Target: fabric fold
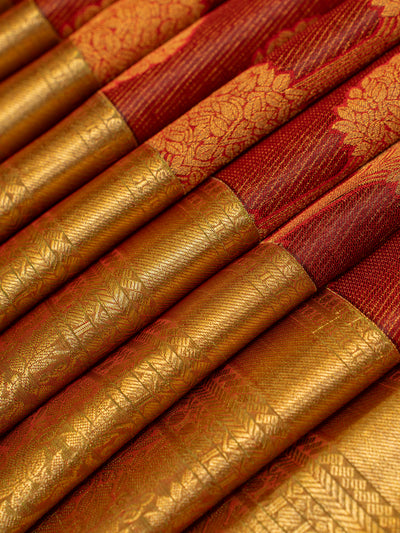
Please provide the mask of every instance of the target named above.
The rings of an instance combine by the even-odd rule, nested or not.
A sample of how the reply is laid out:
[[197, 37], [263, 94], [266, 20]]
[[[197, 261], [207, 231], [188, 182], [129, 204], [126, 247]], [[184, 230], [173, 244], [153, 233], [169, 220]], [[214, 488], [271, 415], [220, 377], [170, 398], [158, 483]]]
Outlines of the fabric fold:
[[[130, 531], [181, 531], [295, 441], [353, 398], [400, 361], [400, 354], [392, 340], [400, 338], [399, 322], [392, 330], [392, 339], [353, 305], [328, 286], [248, 346], [224, 366], [204, 381], [143, 432], [91, 478], [74, 492], [34, 530], [52, 532], [60, 528], [64, 531], [119, 531], [128, 523]], [[393, 274], [387, 283], [387, 291], [384, 297], [385, 309], [395, 310], [398, 316], [400, 276], [399, 260], [400, 233], [397, 233], [371, 256], [349, 273], [356, 293], [362, 289], [364, 269], [370, 273], [368, 285], [372, 293], [378, 294], [381, 279], [385, 278], [386, 265], [381, 261], [389, 256]], [[364, 435], [356, 433], [362, 442]]]
[[[270, 55], [258, 57], [258, 63], [246, 70], [150, 139], [148, 143], [162, 155], [188, 191], [267, 134], [276, 129], [318, 98], [390, 48], [397, 42], [400, 36], [399, 14], [392, 10], [385, 10], [383, 4], [375, 4], [376, 0], [346, 1], [310, 25]], [[74, 160], [69, 162], [68, 181], [63, 174], [67, 165], [64, 152], [58, 156], [56, 150], [51, 150], [51, 139], [59, 137], [66, 122], [62, 123], [9, 159], [0, 167], [2, 188], [0, 196], [0, 235], [3, 240], [72, 191], [94, 176], [88, 168], [86, 172], [73, 173]], [[143, 111], [141, 118], [153, 119], [157, 114], [158, 102], [146, 107], [146, 102], [150, 101], [155, 79], [151, 78], [150, 89], [139, 94], [138, 109]], [[139, 119], [135, 124], [129, 123], [134, 135], [140, 138]], [[58, 157], [62, 158], [64, 166], [60, 173]], [[96, 169], [98, 173], [101, 160], [99, 153]], [[86, 154], [76, 150], [81, 159]], [[346, 32], [346, 41], [339, 37]], [[39, 168], [46, 168], [46, 173], [41, 172]]]
[[[259, 334], [316, 291], [315, 284], [289, 252], [275, 243], [274, 235], [207, 281], [104, 362], [50, 401], [6, 436], [3, 442], [4, 472], [0, 484], [5, 494], [14, 493], [15, 532], [25, 524], [29, 525], [124, 444], [201, 380]], [[2, 416], [3, 430], [27, 413], [27, 403], [31, 409], [55, 392], [103, 354], [106, 338], [110, 344], [132, 327], [133, 312], [116, 314], [100, 323], [96, 341], [93, 334], [81, 339], [79, 350], [60, 353], [52, 348], [56, 342], [61, 316], [65, 326], [71, 325], [84, 300], [88, 306], [95, 297], [101, 298], [105, 288], [94, 284], [97, 294], [84, 291], [83, 297], [68, 291], [70, 300], [53, 298], [42, 311], [19, 322], [2, 336], [2, 370], [4, 397]], [[318, 236], [326, 249], [318, 251], [329, 265], [332, 278], [349, 267], [351, 259], [345, 264], [338, 262], [333, 253], [338, 241], [352, 247], [352, 257], [355, 261], [369, 252], [399, 227], [400, 196], [394, 192], [399, 184], [387, 161], [395, 162], [385, 153], [299, 216], [298, 227], [314, 223], [316, 213], [325, 215], [325, 225], [318, 223]], [[325, 347], [333, 360], [341, 338], [347, 334], [346, 346], [357, 345], [354, 349], [343, 348], [340, 364], [353, 375], [362, 369], [364, 387], [396, 362], [399, 355], [383, 333], [340, 296], [327, 290], [295, 315], [308, 317], [309, 324], [315, 324], [317, 334], [303, 332], [304, 325], [295, 328], [296, 320], [287, 319], [275, 328], [293, 354], [302, 342], [299, 352], [320, 361], [320, 349], [330, 327], [330, 336]], [[41, 497], [23, 474], [27, 464], [37, 465], [37, 483], [41, 488]], [[337, 241], [329, 239], [334, 214], [342, 219], [348, 216], [348, 223], [333, 229], [338, 232]], [[328, 369], [346, 382], [350, 377], [331, 362]], [[364, 207], [368, 195], [375, 200], [373, 219]], [[22, 331], [35, 331], [28, 342], [21, 341]], [[378, 218], [385, 229], [379, 233], [373, 226]], [[283, 354], [275, 341], [269, 353]], [[136, 313], [144, 313], [146, 309], [142, 298]], [[308, 246], [313, 248], [316, 238], [311, 231]], [[16, 376], [12, 369], [24, 366], [23, 374]], [[281, 233], [292, 234], [292, 222]], [[108, 327], [118, 329], [110, 339]], [[313, 380], [322, 379], [314, 368]], [[214, 193], [220, 182], [212, 180]], [[14, 520], [6, 510], [4, 520]], [[143, 316], [135, 316], [137, 323], [143, 323]], [[59, 463], [56, 459], [60, 454], [66, 457]], [[353, 363], [354, 351], [361, 354]], [[357, 234], [356, 243], [352, 243], [353, 232]], [[260, 361], [251, 351], [252, 361]], [[76, 334], [82, 329], [74, 323]], [[370, 345], [364, 341], [364, 336], [371, 339]], [[350, 380], [350, 390], [354, 391], [354, 383]], [[82, 292], [82, 282], [75, 286]], [[305, 372], [309, 371], [307, 364], [303, 362]], [[316, 412], [310, 411], [312, 421]], [[299, 423], [305, 423], [301, 414]], [[379, 168], [379, 178], [374, 174]]]
[[[3, 432], [20, 420], [49, 397], [164, 311], [236, 257], [257, 243], [259, 235], [256, 227], [241, 203], [231, 190], [219, 180], [213, 179], [146, 226], [78, 277], [26, 315], [0, 337], [0, 348], [3, 355], [0, 366], [3, 401], [0, 407], [0, 427]], [[280, 245], [294, 255], [318, 287], [323, 287], [326, 283], [353, 266], [398, 229], [400, 222], [399, 165], [400, 143], [397, 143], [293, 219], [265, 241]]]
[[[251, 340], [315, 291], [315, 286], [299, 264], [283, 249], [274, 245], [265, 245], [248, 254], [201, 286], [98, 367], [41, 408], [5, 438], [1, 446], [4, 461], [0, 466], [0, 496], [11, 491], [15, 494], [11, 513], [4, 511], [0, 524], [7, 524], [10, 531], [20, 531], [31, 524], [90, 474], [117, 450], [205, 376]], [[42, 482], [35, 476], [34, 486], [41, 485], [40, 493], [28, 487], [25, 470], [27, 465], [37, 465]], [[65, 445], [70, 450], [54, 469], [55, 458], [66, 451]]]
[[[6, 12], [0, 19], [0, 80], [5, 78], [41, 55], [87, 23], [102, 11], [107, 10], [108, 16], [98, 17], [98, 23], [91, 24], [91, 28], [101, 29], [107, 19], [111, 28], [122, 37], [121, 28], [126, 19], [118, 18], [119, 9], [106, 9], [116, 0], [24, 0], [20, 2], [13, 2], [16, 6]], [[146, 16], [146, 6], [151, 9], [155, 18], [167, 2], [153, 0], [146, 2], [116, 2], [121, 5], [125, 5], [125, 17], [129, 17], [133, 10], [137, 16]], [[182, 10], [182, 16], [186, 11], [191, 9], [195, 3], [189, 0], [180, 2], [175, 2], [175, 6]], [[205, 12], [210, 4], [208, 0], [197, 2], [199, 10]], [[162, 14], [165, 22], [171, 15], [171, 11], [165, 10]], [[138, 17], [131, 19], [131, 23], [138, 23]], [[2, 4], [7, 2], [1, 1], [0, 12], [3, 11]], [[173, 3], [169, 2], [173, 12]], [[188, 24], [195, 19], [189, 20]]]
[[[312, 106], [220, 171], [216, 176], [234, 191], [255, 221], [261, 236], [265, 237], [298, 212], [399, 138], [400, 130], [399, 80], [400, 62], [399, 47], [395, 47], [360, 73]], [[113, 247], [169, 205], [182, 197], [185, 191], [166, 162], [149, 145], [143, 145], [135, 154], [124, 159], [43, 215], [0, 247], [0, 286], [6, 297], [0, 298], [0, 325], [2, 329]], [[99, 149], [105, 146], [105, 142], [122, 144], [121, 138], [116, 135], [116, 128], [97, 136]], [[380, 90], [385, 97], [376, 104], [376, 90]], [[373, 127], [379, 121], [381, 128]]]
[[[0, 160], [6, 159], [47, 130], [88, 98], [97, 90], [140, 59], [188, 26], [221, 2], [217, 0], [152, 0], [119, 0], [96, 17], [49, 52], [0, 84]], [[102, 116], [100, 112], [98, 119], [93, 121], [92, 130], [102, 124]], [[9, 55], [3, 53], [4, 62]], [[15, 30], [9, 30], [17, 38]], [[134, 147], [125, 148], [125, 153]], [[71, 152], [65, 151], [64, 158]], [[82, 127], [81, 131], [91, 131]], [[11, 49], [17, 54], [15, 46]]]
[[[34, 0], [25, 0], [19, 3], [0, 16], [0, 80], [2, 80], [40, 55], [60, 42], [61, 38], [55, 29], [45, 16], [37, 4]], [[1, 5], [0, 6], [0, 12], [2, 12]]]
[[215, 509], [187, 530], [187, 533], [269, 531], [291, 531], [323, 528], [345, 533], [351, 531], [365, 533], [380, 531], [395, 533], [400, 529], [400, 487], [399, 480], [400, 430], [398, 413], [400, 398], [400, 369], [398, 366], [385, 377], [274, 461]]

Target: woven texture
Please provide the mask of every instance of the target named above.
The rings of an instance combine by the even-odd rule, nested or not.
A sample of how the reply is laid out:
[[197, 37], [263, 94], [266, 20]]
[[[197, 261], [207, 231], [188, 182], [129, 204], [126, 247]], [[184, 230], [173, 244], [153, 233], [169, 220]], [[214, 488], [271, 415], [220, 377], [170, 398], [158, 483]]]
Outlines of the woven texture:
[[296, 35], [287, 44], [280, 47], [263, 62], [248, 69], [152, 138], [149, 142], [154, 148], [158, 149], [188, 190], [198, 184], [211, 172], [215, 172], [264, 136], [283, 124], [311, 103], [387, 50], [398, 40], [400, 32], [400, 13], [395, 10], [383, 10], [384, 4], [377, 5], [375, 0], [365, 0], [359, 1], [347, 0]]
[[330, 288], [348, 300], [381, 328], [396, 345], [400, 348], [400, 233], [397, 233], [394, 237], [371, 256], [351, 271], [329, 285]]
[[332, 293], [325, 292], [311, 300], [253, 343], [174, 406], [75, 492], [35, 530], [42, 532], [53, 531], [55, 526], [65, 531], [120, 531], [127, 522], [131, 532], [179, 532], [280, 453], [286, 447], [350, 399], [399, 360], [400, 354], [377, 328], [348, 303]]
[[230, 186], [242, 201], [264, 237], [369, 160], [399, 139], [400, 131], [400, 47], [395, 48], [271, 135], [219, 172], [216, 176]]
[[294, 26], [299, 20], [324, 12], [338, 4], [338, 0], [313, 0], [299, 3], [294, 0], [255, 0], [251, 2], [240, 0], [229, 0], [198, 23], [179, 35], [108, 85], [102, 90], [124, 116], [139, 142], [143, 142], [242, 71], [250, 66], [257, 52], [267, 46], [272, 36], [280, 29]]
[[37, 5], [61, 37], [65, 37], [79, 28], [101, 11], [108, 6], [112, 4], [116, 0], [35, 0]]
[[396, 533], [400, 530], [400, 472], [398, 459], [400, 431], [398, 409], [400, 398], [400, 368], [398, 367], [367, 392], [303, 439], [281, 456], [213, 511], [187, 531], [191, 533], [245, 533], [249, 531], [296, 531], [317, 530], [324, 526], [325, 531], [371, 533], [377, 531]]
[[86, 26], [71, 36], [70, 41], [78, 48], [101, 85], [105, 84], [140, 59], [198, 19], [209, 10], [219, 4], [221, 0], [120, 0], [100, 14]]
[[294, 255], [307, 271], [318, 287], [322, 287], [327, 283], [353, 266], [386, 240], [399, 227], [400, 215], [400, 190], [399, 183], [400, 143], [397, 143], [362, 168], [351, 177], [304, 211], [283, 227], [271, 238], [273, 242], [281, 244]]

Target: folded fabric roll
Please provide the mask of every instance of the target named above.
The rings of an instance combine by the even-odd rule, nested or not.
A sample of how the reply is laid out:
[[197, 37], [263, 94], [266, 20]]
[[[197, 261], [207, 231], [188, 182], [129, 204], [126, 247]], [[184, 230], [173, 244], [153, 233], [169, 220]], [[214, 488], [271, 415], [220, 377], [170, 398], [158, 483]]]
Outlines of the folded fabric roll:
[[260, 531], [308, 531], [325, 529], [326, 531], [371, 533], [377, 531], [396, 533], [400, 530], [400, 471], [399, 467], [400, 443], [399, 407], [400, 399], [400, 369], [398, 366], [383, 379], [290, 449], [208, 515], [188, 529], [188, 533], [218, 533]]
[[[258, 64], [249, 68], [149, 140], [147, 145], [159, 152], [188, 191], [264, 136], [283, 124], [318, 97], [334, 87], [389, 48], [400, 38], [400, 14], [377, 4], [378, 0], [346, 1], [322, 17]], [[155, 68], [155, 75], [146, 77], [146, 70], [134, 78], [135, 83], [121, 84], [133, 96], [125, 110], [126, 122], [110, 99], [111, 91], [98, 95], [57, 126], [12, 157], [0, 167], [0, 234], [3, 240], [59, 200], [90, 179], [116, 157], [115, 144], [119, 155], [134, 141], [132, 131], [139, 142], [146, 140], [146, 124], [150, 124], [162, 109], [158, 99], [153, 101], [154, 82], [160, 74]], [[88, 105], [92, 115], [107, 116], [95, 129], [96, 136], [90, 134], [93, 128], [93, 121], [86, 112]], [[178, 76], [178, 89], [186, 86], [182, 78]], [[189, 98], [187, 90], [179, 93], [181, 99]], [[125, 162], [127, 166], [130, 157], [135, 161], [136, 155], [134, 151]], [[115, 141], [104, 146], [105, 138]], [[172, 80], [167, 76], [169, 94]], [[98, 113], [104, 105], [104, 113]]]
[[[394, 343], [400, 346], [400, 233], [397, 234], [365, 262], [303, 305], [255, 341], [175, 405], [90, 479], [67, 498], [35, 531], [99, 531], [116, 532], [128, 527], [131, 532], [179, 532], [308, 431], [351, 399], [400, 361], [400, 354]], [[49, 478], [45, 464], [52, 462], [54, 475], [77, 441], [83, 442], [101, 426], [101, 419], [94, 410], [83, 408], [76, 419], [65, 425], [60, 441], [55, 436], [53, 446], [61, 451], [53, 457], [32, 439], [31, 450], [36, 449], [35, 462], [22, 461], [17, 474], [15, 470], [25, 433], [22, 424], [18, 439], [11, 434], [3, 440], [4, 456], [8, 456], [7, 478], [12, 481], [6, 493], [23, 494], [24, 483], [19, 484], [27, 464], [35, 464], [26, 476], [25, 487], [43, 486]], [[123, 388], [110, 390], [109, 404], [121, 406], [133, 380], [126, 374]], [[339, 293], [346, 292], [363, 310], [367, 309], [370, 319]], [[125, 428], [122, 423], [115, 426], [115, 436]], [[361, 430], [357, 435], [360, 442], [365, 442], [365, 436]], [[7, 443], [14, 439], [16, 444], [8, 450]]]
[[[80, 30], [73, 34], [54, 49], [7, 80], [0, 84], [0, 160], [5, 159], [42, 133], [71, 111], [102, 86], [140, 59], [196, 20], [213, 7], [219, 4], [222, 0], [120, 0], [97, 16]], [[92, 128], [101, 127], [111, 110], [100, 108], [91, 119]], [[11, 55], [4, 52], [1, 56], [6, 60]], [[11, 53], [18, 53], [14, 45]], [[0, 53], [1, 51], [1, 27], [0, 29]]]
[[[225, 185], [214, 179], [195, 191], [184, 200], [144, 228], [62, 290], [37, 307], [4, 333], [0, 339], [2, 358], [0, 362], [2, 401], [0, 408], [0, 426], [3, 431], [7, 430], [86, 369], [153, 319], [214, 272], [257, 239], [257, 231], [243, 208]], [[389, 235], [400, 227], [400, 196], [398, 192], [400, 142], [357, 172], [354, 176], [325, 196], [248, 254], [253, 261], [261, 263], [260, 269], [269, 275], [260, 276], [266, 300], [262, 302], [262, 307], [272, 306], [272, 314], [260, 314], [258, 327], [265, 328], [282, 316], [282, 304], [286, 312], [310, 295], [310, 287], [320, 287], [350, 267], [371, 251]], [[229, 305], [229, 297], [227, 302], [216, 307], [222, 315], [209, 323], [224, 339], [224, 314]], [[193, 386], [204, 374], [196, 369], [198, 352], [187, 353], [188, 363], [195, 367], [189, 386]], [[245, 283], [242, 294], [238, 287], [236, 297], [241, 301], [258, 301]], [[213, 195], [216, 205], [225, 205], [224, 213], [231, 215], [227, 222], [223, 214], [218, 219], [215, 207], [205, 207]], [[295, 269], [283, 247], [301, 261]], [[213, 359], [209, 371], [230, 355], [224, 351], [220, 361]], [[164, 382], [157, 384], [158, 377], [152, 376], [153, 386], [163, 391]], [[288, 286], [287, 276], [296, 290], [283, 295]], [[136, 398], [134, 389], [131, 403], [144, 402], [142, 396]], [[154, 355], [153, 346], [149, 343], [149, 352], [150, 360]], [[163, 411], [163, 402], [158, 400], [159, 413]], [[306, 279], [301, 265], [305, 265], [308, 273]], [[271, 244], [275, 252], [268, 257], [269, 250]], [[174, 336], [170, 344], [180, 344]], [[188, 338], [184, 337], [181, 344], [184, 348]], [[198, 314], [202, 318], [208, 315], [205, 311]], [[134, 432], [141, 428], [133, 427], [128, 430]], [[184, 213], [191, 208], [189, 217]], [[131, 413], [126, 422], [128, 429]], [[207, 225], [215, 228], [212, 233]], [[171, 377], [169, 385], [174, 389]], [[126, 364], [131, 365], [129, 357]]]
[[[326, 191], [399, 138], [400, 130], [400, 48], [396, 47], [359, 74], [315, 104], [218, 173], [217, 177], [232, 188], [255, 221], [262, 239]], [[71, 277], [78, 273], [183, 194], [183, 190], [159, 158], [149, 150], [141, 149], [136, 152], [135, 172], [132, 158], [127, 159], [127, 165], [120, 163], [47, 212], [0, 247], [0, 328], [4, 328]], [[384, 96], [377, 105], [376, 89]], [[148, 168], [146, 161], [153, 160], [154, 164]], [[134, 188], [141, 191], [136, 194], [129, 194]]]
[[[16, 6], [5, 13], [0, 19], [0, 81], [45, 52], [85, 24], [103, 10], [115, 2], [115, 0], [24, 0], [20, 2], [14, 2]], [[211, 5], [216, 5], [224, 0], [184, 0], [178, 1], [149, 0], [145, 2], [140, 0], [135, 2], [117, 2], [119, 7], [107, 10], [107, 15], [98, 17], [98, 23], [88, 26], [94, 29], [103, 30], [103, 34], [98, 35], [97, 47], [115, 46], [120, 39], [126, 38], [123, 24], [130, 23], [136, 31], [143, 21], [157, 34], [156, 27], [152, 26], [151, 16], [156, 20], [162, 15], [163, 25], [157, 20], [160, 33], [177, 24], [182, 28], [194, 21], [201, 13], [205, 13]], [[59, 60], [70, 61], [74, 57], [65, 53], [57, 56]], [[109, 41], [110, 34], [112, 29], [114, 38], [106, 44], [101, 38], [105, 38]], [[104, 33], [105, 25], [108, 26], [109, 33]], [[142, 31], [138, 33], [148, 38]], [[48, 68], [48, 75], [52, 71]], [[67, 69], [65, 65], [64, 75]]]

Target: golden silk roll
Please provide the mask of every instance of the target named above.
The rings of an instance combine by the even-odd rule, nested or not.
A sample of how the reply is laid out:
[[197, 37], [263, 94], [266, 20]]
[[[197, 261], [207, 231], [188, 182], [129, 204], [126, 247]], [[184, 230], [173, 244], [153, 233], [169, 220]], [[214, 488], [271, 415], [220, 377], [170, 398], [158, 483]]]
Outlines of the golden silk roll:
[[[148, 143], [161, 153], [188, 191], [226, 164], [257, 141], [283, 124], [311, 103], [394, 45], [400, 37], [400, 13], [386, 11], [367, 0], [358, 2], [347, 0], [317, 20], [270, 55], [266, 52], [259, 62], [246, 70], [202, 101], [151, 138]], [[73, 180], [58, 176], [59, 188], [51, 187], [53, 180], [51, 174], [42, 173], [40, 168], [41, 154], [45, 151], [52, 154], [54, 160], [62, 160], [65, 169], [74, 168], [75, 159], [57, 151], [51, 140], [63, 136], [64, 126], [69, 128], [68, 119], [17, 153], [0, 166], [0, 238], [5, 239], [53, 204], [93, 177], [94, 172], [78, 173]], [[123, 113], [138, 142], [145, 142], [149, 134], [148, 124], [154, 125], [154, 116], [158, 116], [160, 99], [153, 100], [156, 79], [150, 76], [151, 84], [142, 85], [143, 63], [127, 77], [119, 80], [125, 89], [125, 95], [136, 96], [124, 108]], [[29, 199], [12, 193], [16, 186], [30, 190]], [[110, 88], [103, 92], [118, 106], [118, 94]], [[25, 170], [26, 160], [38, 168], [31, 177]], [[341, 46], [337, 47], [338, 39], [344, 32], [352, 42], [340, 40]], [[131, 90], [136, 79], [140, 79], [139, 92]], [[144, 59], [152, 64], [158, 65], [160, 59]], [[313, 38], [323, 26], [323, 37]], [[187, 89], [182, 94], [182, 99], [192, 93]], [[165, 59], [166, 48], [161, 55]]]
[[[11, 77], [0, 85], [0, 133], [4, 138], [0, 146], [0, 160], [10, 156], [55, 124], [102, 86], [106, 86], [102, 92], [125, 118], [134, 131], [128, 114], [132, 111], [132, 102], [140, 98], [136, 69], [128, 68], [172, 37], [177, 36], [145, 61], [139, 69], [141, 78], [145, 79], [157, 102], [157, 115], [151, 114], [150, 121], [160, 121], [156, 132], [252, 64], [252, 57], [276, 32], [286, 25], [291, 26], [301, 18], [314, 16], [335, 6], [339, 0], [307, 0], [299, 5], [293, 0], [257, 0], [249, 1], [227, 0], [217, 10], [211, 11], [222, 0], [119, 0], [52, 50]], [[70, 68], [71, 56], [79, 59], [88, 79], [85, 87], [81, 86], [79, 69]], [[185, 76], [191, 80], [192, 89], [190, 93], [183, 93]], [[176, 94], [174, 101], [170, 101], [171, 92]], [[160, 63], [167, 64], [160, 73]], [[170, 77], [171, 83], [166, 82], [164, 76]], [[52, 82], [47, 86], [43, 83], [47, 80]], [[51, 112], [47, 99], [51, 100]]]
[[250, 531], [283, 531], [314, 530], [323, 527], [329, 531], [367, 533], [378, 531], [394, 533], [400, 530], [400, 461], [400, 430], [398, 413], [400, 400], [400, 370], [397, 366], [392, 372], [314, 431], [310, 433], [231, 496], [220, 506], [189, 529], [189, 533], [244, 533]]
[[[8, 429], [59, 389], [64, 386], [179, 300], [191, 290], [257, 243], [260, 238], [255, 225], [237, 198], [226, 185], [214, 179], [195, 191], [116, 248], [70, 284], [47, 300], [2, 335], [0, 339], [1, 350], [8, 355], [0, 363], [0, 380], [3, 393], [0, 418], [1, 431]], [[23, 340], [17, 332], [21, 326], [24, 331]], [[166, 198], [162, 190], [161, 199]]]
[[[266, 244], [250, 252], [202, 285], [113, 355], [104, 363], [40, 409], [6, 437], [1, 446], [9, 459], [0, 465], [0, 496], [11, 490], [15, 494], [12, 513], [0, 513], [0, 526], [7, 523], [11, 531], [18, 531], [31, 524], [130, 439], [209, 373], [270, 325], [315, 291], [315, 286], [299, 264], [283, 249], [274, 245]], [[34, 465], [41, 473], [43, 483], [40, 492], [30, 490], [25, 474], [26, 464]], [[71, 450], [54, 469], [56, 459], [65, 447]], [[77, 428], [76, 439], [72, 428]]]
[[[34, 59], [50, 48], [56, 45], [61, 40], [58, 34], [37, 5], [34, 0], [26, 0], [8, 11], [0, 17], [0, 80], [6, 77], [25, 64]], [[0, 4], [0, 12], [2, 11]]]
[[[128, 523], [131, 532], [177, 532], [181, 531], [293, 442], [353, 397], [400, 360], [400, 354], [385, 334], [347, 301], [327, 290], [312, 299], [254, 342], [175, 405], [76, 491], [38, 526], [35, 531], [54, 533], [59, 527], [64, 531], [81, 531], [118, 532]], [[9, 453], [11, 467], [14, 454]]]
[[[212, 179], [116, 248], [5, 331], [0, 338], [0, 381], [5, 400], [0, 406], [1, 430], [8, 429], [85, 370], [163, 312], [199, 284], [259, 241], [259, 234], [254, 222], [234, 193], [219, 180]], [[397, 143], [286, 224], [267, 240], [288, 250], [306, 270], [319, 289], [364, 258], [400, 227], [400, 210], [399, 169], [400, 147]], [[19, 280], [11, 271], [7, 280], [8, 292], [18, 292]], [[8, 301], [4, 298], [4, 308], [8, 309]], [[205, 226], [203, 216], [210, 222]]]

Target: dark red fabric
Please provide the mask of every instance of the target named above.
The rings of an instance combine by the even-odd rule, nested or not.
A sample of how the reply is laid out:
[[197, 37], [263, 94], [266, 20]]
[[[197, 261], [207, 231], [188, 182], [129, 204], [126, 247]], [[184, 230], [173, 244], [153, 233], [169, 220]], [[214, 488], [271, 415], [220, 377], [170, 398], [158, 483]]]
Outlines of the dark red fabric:
[[350, 271], [329, 285], [329, 288], [344, 297], [381, 328], [396, 345], [400, 350], [400, 232], [398, 232], [374, 253]]
[[388, 237], [400, 229], [400, 141], [362, 168], [351, 177], [336, 187], [289, 222], [269, 238], [271, 241], [281, 245], [296, 257], [309, 274], [318, 287], [322, 287], [351, 268], [385, 242]]
[[249, 3], [242, 0], [230, 0], [202, 19], [195, 29], [181, 44], [179, 48], [160, 62], [149, 63], [144, 70], [132, 69], [132, 75], [125, 73], [121, 80], [117, 79], [103, 89], [104, 93], [120, 111], [134, 132], [139, 142], [143, 142], [242, 71], [253, 63], [253, 56], [259, 57], [261, 45], [269, 47], [271, 37], [280, 29], [293, 26], [299, 19], [325, 12], [341, 2], [338, 0], [314, 0], [300, 3], [296, 0], [253, 0]]
[[[115, 2], [115, 0], [35, 0], [38, 6], [57, 32], [62, 37], [66, 37], [96, 15], [96, 14]], [[222, 3], [225, 0], [202, 0], [205, 6], [205, 12]]]
[[[311, 31], [306, 46], [302, 35], [294, 36], [290, 43], [281, 47], [270, 55], [265, 54], [265, 60], [268, 59], [276, 68], [286, 72], [291, 70], [297, 80], [307, 76], [321, 66], [335, 60], [338, 56], [346, 54], [360, 43], [371, 38], [378, 33], [382, 23], [379, 10], [372, 9], [369, 1], [367, 9], [365, 1], [343, 2], [336, 16], [330, 19], [330, 24], [324, 27], [318, 24], [318, 31]], [[263, 61], [260, 56], [258, 61]]]
[[[220, 171], [216, 176], [223, 181], [235, 192], [254, 219], [262, 237], [265, 237], [331, 188], [390, 145], [392, 140], [383, 133], [371, 144], [371, 148], [362, 153], [354, 151], [364, 140], [360, 134], [359, 143], [344, 144], [345, 134], [332, 127], [338, 120], [337, 106], [344, 104], [350, 90], [358, 86], [371, 72], [382, 65], [386, 65], [400, 50], [397, 46], [367, 68], [275, 132], [239, 158]], [[375, 106], [372, 98], [367, 103], [366, 108]], [[386, 116], [381, 116], [382, 122], [390, 119]]]
[[400, 222], [400, 190], [396, 191], [399, 183], [387, 182], [378, 180], [371, 183], [363, 184], [356, 188], [345, 193], [340, 197], [324, 206], [286, 234], [281, 235], [275, 240], [294, 255], [310, 275], [318, 287], [323, 287], [330, 281], [356, 264], [388, 238], [393, 231], [398, 229]]

